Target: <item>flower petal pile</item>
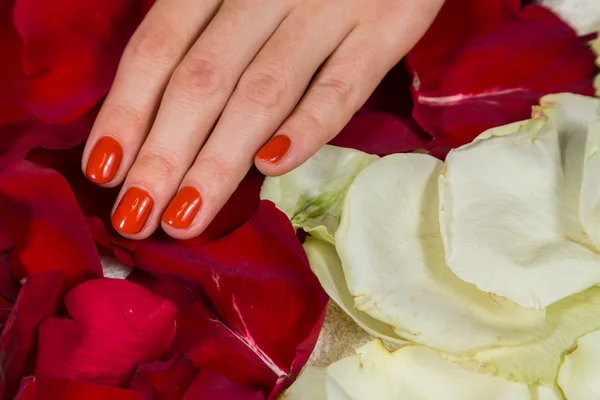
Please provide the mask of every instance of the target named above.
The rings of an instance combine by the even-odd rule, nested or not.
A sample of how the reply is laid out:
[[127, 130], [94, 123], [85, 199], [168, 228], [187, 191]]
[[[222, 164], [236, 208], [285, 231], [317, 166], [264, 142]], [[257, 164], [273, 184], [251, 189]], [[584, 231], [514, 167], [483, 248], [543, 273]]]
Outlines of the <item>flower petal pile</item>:
[[[564, 392], [573, 392], [571, 399], [581, 399], [586, 390], [595, 390], [593, 375], [597, 367], [587, 366], [575, 349], [578, 339], [593, 349], [595, 339], [587, 334], [600, 331], [600, 259], [599, 222], [600, 184], [596, 176], [600, 166], [600, 99], [570, 94], [544, 96], [530, 119], [486, 131], [471, 143], [451, 151], [444, 163], [426, 154], [395, 154], [380, 158], [345, 149], [325, 148], [303, 167], [284, 176], [266, 179], [261, 196], [281, 205], [299, 228], [328, 233], [310, 236], [304, 245], [313, 269], [332, 298], [372, 335], [397, 344], [403, 339], [416, 343], [390, 353], [377, 341], [359, 349], [356, 356], [337, 361], [321, 372], [312, 371], [287, 393], [289, 398], [296, 399], [309, 386], [304, 379], [322, 380], [322, 399], [532, 399], [533, 390], [560, 400], [556, 379]], [[308, 213], [311, 219], [294, 219]], [[331, 165], [344, 166], [333, 172]]]

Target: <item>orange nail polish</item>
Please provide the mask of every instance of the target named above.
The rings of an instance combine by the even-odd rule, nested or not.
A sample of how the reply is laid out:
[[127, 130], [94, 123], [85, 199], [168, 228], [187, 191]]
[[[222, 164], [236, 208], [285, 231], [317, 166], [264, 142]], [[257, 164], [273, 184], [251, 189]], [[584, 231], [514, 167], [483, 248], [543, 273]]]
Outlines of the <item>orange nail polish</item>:
[[154, 201], [147, 191], [136, 187], [131, 187], [122, 197], [112, 217], [112, 225], [119, 232], [127, 234], [137, 234], [143, 229], [154, 206]]
[[285, 156], [289, 149], [291, 145], [291, 141], [289, 137], [285, 135], [277, 135], [272, 138], [261, 148], [257, 154], [258, 158], [265, 162], [272, 163], [277, 163]]
[[89, 157], [86, 168], [86, 175], [89, 180], [98, 184], [104, 184], [110, 182], [115, 176], [121, 163], [123, 152], [121, 145], [116, 140], [111, 137], [105, 136], [97, 142]]
[[177, 194], [171, 202], [163, 215], [163, 221], [168, 225], [178, 229], [186, 229], [190, 226], [198, 212], [202, 204], [202, 197], [198, 190], [190, 186], [184, 186]]

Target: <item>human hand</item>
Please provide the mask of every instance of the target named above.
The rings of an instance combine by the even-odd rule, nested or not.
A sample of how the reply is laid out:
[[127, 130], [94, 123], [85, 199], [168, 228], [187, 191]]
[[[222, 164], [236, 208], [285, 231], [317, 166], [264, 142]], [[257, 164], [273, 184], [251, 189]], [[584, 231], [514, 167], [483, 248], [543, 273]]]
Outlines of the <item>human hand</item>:
[[199, 235], [222, 207], [253, 164], [266, 175], [281, 175], [300, 165], [337, 134], [366, 100], [387, 72], [403, 57], [425, 32], [444, 0], [158, 0], [134, 34], [123, 55], [113, 86], [104, 103], [87, 142], [82, 162], [84, 172], [90, 181], [109, 188], [124, 183], [112, 216], [113, 226], [124, 236], [136, 239], [148, 237], [160, 224], [171, 237], [185, 239]]

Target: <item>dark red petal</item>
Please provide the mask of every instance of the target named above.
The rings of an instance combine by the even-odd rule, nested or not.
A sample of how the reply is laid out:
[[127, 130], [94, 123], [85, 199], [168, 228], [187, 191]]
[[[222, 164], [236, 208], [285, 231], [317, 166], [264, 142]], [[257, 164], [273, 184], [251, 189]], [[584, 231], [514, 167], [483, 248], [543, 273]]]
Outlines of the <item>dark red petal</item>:
[[200, 371], [188, 390], [181, 400], [194, 400], [198, 399], [207, 400], [264, 400], [263, 394], [240, 385], [216, 373], [204, 369]]
[[65, 298], [65, 305], [70, 318], [50, 318], [43, 322], [39, 329], [39, 348], [35, 372], [37, 377], [53, 377], [87, 381], [107, 385], [123, 386], [127, 385], [138, 365], [160, 359], [171, 344], [175, 333], [175, 320], [176, 308], [172, 303], [153, 294], [146, 289], [129, 281], [116, 279], [97, 279], [85, 282], [74, 288]]
[[0, 3], [0, 42], [2, 45], [2, 62], [0, 62], [0, 125], [20, 122], [28, 117], [28, 112], [25, 103], [24, 81], [25, 77], [21, 61], [23, 46], [22, 40], [13, 24], [12, 13], [14, 0], [5, 0]]
[[25, 371], [26, 365], [29, 358], [38, 325], [45, 319], [55, 314], [62, 286], [63, 279], [60, 270], [44, 271], [28, 278], [22, 287], [12, 311], [0, 338], [0, 398], [9, 399], [13, 396]]
[[[302, 248], [287, 217], [268, 202], [262, 202], [252, 220], [230, 234], [199, 246], [168, 245], [150, 241], [141, 241], [135, 253], [136, 266], [156, 273], [171, 274], [200, 287], [208, 299], [208, 306], [198, 303], [191, 314], [178, 315], [178, 331], [171, 354], [186, 352], [198, 366], [206, 367], [236, 382], [269, 392], [278, 378], [284, 380], [293, 373], [292, 368], [295, 360], [302, 365], [307, 361], [316, 340], [315, 327], [319, 328], [327, 298], [310, 269]], [[309, 345], [302, 346], [308, 340]]]
[[[154, 400], [180, 400], [192, 382], [195, 378], [197, 370], [191, 360], [185, 357], [175, 357], [168, 362], [157, 362], [140, 365], [137, 369], [131, 384], [130, 388], [136, 390], [144, 390], [154, 392]], [[201, 396], [196, 398], [202, 398]]]
[[357, 149], [372, 154], [386, 155], [394, 153], [406, 152], [425, 147], [425, 137], [420, 135], [421, 130], [412, 118], [402, 118], [390, 113], [364, 110], [357, 113], [345, 127], [340, 134], [333, 139], [330, 144], [342, 147]]
[[436, 138], [430, 146], [433, 151], [442, 155], [450, 148], [469, 142], [486, 129], [531, 117], [531, 106], [537, 104], [540, 97], [548, 93], [569, 92], [593, 95], [592, 80], [597, 71], [594, 65], [594, 56], [587, 43], [588, 38], [578, 38], [575, 32], [550, 11], [538, 5], [530, 4], [521, 9], [519, 0], [448, 0], [428, 32], [407, 56], [407, 65], [414, 75], [413, 95], [415, 103], [413, 114], [418, 123]]
[[102, 0], [90, 2], [83, 2], [75, 0], [57, 0], [50, 2], [43, 0], [16, 0], [14, 15], [15, 24], [24, 41], [24, 54], [23, 59], [25, 71], [28, 77], [28, 90], [27, 97], [29, 108], [37, 117], [45, 122], [70, 122], [86, 113], [106, 94], [111, 84], [122, 52], [129, 38], [145, 14], [152, 2], [148, 0], [127, 1], [117, 0]]
[[15, 400], [118, 400], [152, 400], [153, 398], [151, 393], [140, 391], [127, 390], [108, 386], [104, 386], [86, 382], [64, 379], [31, 377], [27, 377], [21, 382], [21, 386]]
[[44, 270], [61, 269], [65, 278], [65, 286], [69, 287], [88, 278], [103, 276], [98, 254], [91, 236], [85, 227], [82, 214], [66, 181], [55, 171], [43, 168], [22, 159], [6, 167], [0, 174], [0, 217], [14, 244], [13, 252], [15, 256], [11, 261], [19, 261], [13, 267], [15, 274], [18, 278]]

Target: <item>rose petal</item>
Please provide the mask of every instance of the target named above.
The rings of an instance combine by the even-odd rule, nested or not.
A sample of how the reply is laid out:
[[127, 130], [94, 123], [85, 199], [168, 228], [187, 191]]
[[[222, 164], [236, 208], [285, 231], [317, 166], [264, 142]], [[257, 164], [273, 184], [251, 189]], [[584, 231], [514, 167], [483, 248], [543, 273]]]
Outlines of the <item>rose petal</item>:
[[59, 270], [41, 271], [28, 278], [22, 287], [12, 311], [0, 338], [0, 398], [12, 398], [18, 388], [21, 378], [26, 371], [26, 364], [29, 358], [38, 325], [45, 319], [55, 314], [62, 288], [63, 278]]
[[70, 189], [64, 179], [57, 172], [43, 168], [29, 162], [21, 160], [10, 165], [0, 172], [0, 219], [9, 232], [14, 243], [15, 260], [21, 265], [13, 265], [16, 277], [32, 275], [39, 271], [55, 269], [61, 269], [65, 278], [65, 286], [70, 287], [85, 279], [102, 276], [102, 271], [98, 254], [93, 241], [83, 222], [83, 217]]
[[[530, 4], [522, 7], [520, 0], [448, 0], [427, 33], [407, 56], [407, 65], [415, 77], [413, 92], [415, 104], [413, 115], [419, 124], [436, 138], [430, 146], [438, 155], [445, 155], [449, 148], [467, 143], [487, 129], [528, 118], [531, 106], [537, 104], [540, 97], [548, 93], [569, 92], [593, 95], [592, 81], [596, 72], [593, 53], [586, 44], [587, 38], [578, 38], [575, 32], [550, 11], [538, 5]], [[482, 66], [481, 60], [485, 60], [492, 68]]]
[[36, 365], [36, 376], [82, 380], [105, 385], [126, 385], [138, 364], [149, 362], [159, 359], [171, 344], [175, 333], [175, 320], [176, 309], [172, 303], [153, 294], [146, 289], [127, 280], [115, 279], [98, 279], [82, 283], [69, 292], [65, 299], [65, 305], [70, 318], [51, 318], [44, 321], [39, 328], [39, 348]]
[[137, 369], [131, 383], [130, 388], [135, 390], [144, 391], [149, 391], [154, 393], [154, 400], [179, 400], [184, 394], [195, 378], [196, 372], [196, 368], [190, 359], [185, 357], [176, 357], [167, 362], [156, 362], [140, 365]]
[[330, 143], [332, 145], [356, 149], [368, 153], [382, 155], [397, 153], [406, 152], [425, 147], [425, 138], [422, 134], [420, 128], [412, 118], [405, 117], [403, 118], [390, 113], [375, 111], [359, 111], [344, 128]]
[[45, 122], [69, 122], [86, 113], [106, 94], [111, 84], [122, 52], [129, 38], [141, 20], [153, 1], [149, 0], [130, 1], [108, 0], [85, 3], [74, 0], [58, 0], [51, 3], [41, 0], [15, 0], [14, 22], [24, 41], [24, 68], [29, 78], [27, 97], [29, 108], [37, 117]]
[[589, 124], [598, 118], [596, 111], [599, 103], [597, 99], [569, 94], [561, 94], [544, 97], [532, 120], [499, 128], [488, 131], [471, 144], [462, 147], [449, 154], [443, 175], [440, 180], [441, 206], [440, 220], [447, 262], [450, 269], [464, 281], [474, 284], [481, 290], [505, 297], [524, 307], [541, 309], [555, 302], [600, 283], [600, 255], [583, 228], [579, 211], [580, 195]]
[[581, 400], [594, 400], [600, 398], [600, 366], [597, 361], [600, 357], [600, 331], [596, 331], [585, 335], [578, 339], [576, 347], [566, 355], [558, 376], [558, 383], [567, 398]]
[[444, 249], [438, 224], [438, 192], [437, 179], [443, 165], [441, 161], [424, 154], [395, 154], [380, 159], [363, 170], [350, 186], [345, 197], [341, 222], [335, 236], [336, 248], [341, 260], [348, 288], [354, 299], [356, 308], [376, 319], [392, 326], [399, 336], [440, 350], [456, 353], [482, 348], [519, 343], [532, 337], [536, 329], [544, 323], [544, 312], [522, 308], [511, 302], [482, 291], [455, 276], [444, 261]]
[[152, 394], [147, 392], [127, 390], [109, 386], [98, 385], [88, 382], [77, 381], [65, 379], [32, 377], [28, 377], [22, 380], [21, 386], [15, 400], [44, 400], [49, 399], [72, 400], [104, 400], [108, 399], [113, 400], [149, 400], [153, 399]]
[[25, 99], [24, 84], [25, 76], [22, 66], [21, 60], [23, 48], [22, 40], [13, 24], [12, 13], [14, 2], [13, 0], [5, 0], [0, 5], [0, 43], [2, 43], [2, 61], [0, 64], [0, 125], [15, 123], [19, 122], [27, 118], [29, 114], [25, 104]]
[[182, 400], [194, 400], [198, 399], [207, 400], [219, 400], [223, 399], [232, 400], [264, 400], [263, 394], [240, 385], [216, 373], [206, 370], [201, 370], [191, 385], [182, 398]]

